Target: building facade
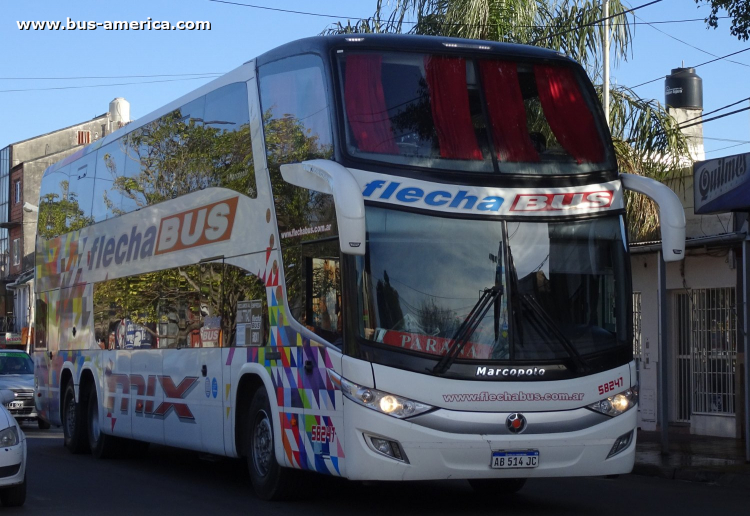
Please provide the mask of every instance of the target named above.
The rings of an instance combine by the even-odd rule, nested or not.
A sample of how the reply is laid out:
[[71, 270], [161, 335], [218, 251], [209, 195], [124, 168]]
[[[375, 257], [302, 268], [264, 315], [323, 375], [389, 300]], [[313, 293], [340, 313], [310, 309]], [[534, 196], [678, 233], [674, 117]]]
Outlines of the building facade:
[[[666, 403], [666, 424], [682, 428], [693, 434], [738, 438], [745, 434], [743, 408], [747, 388], [742, 382], [743, 317], [745, 302], [743, 298], [743, 243], [747, 237], [747, 217], [727, 211], [704, 214], [696, 213], [693, 166], [686, 166], [684, 174], [669, 185], [681, 199], [685, 212], [687, 241], [684, 261], [665, 264], [665, 292], [660, 292], [660, 242], [642, 242], [631, 244], [631, 260], [633, 280], [634, 332], [634, 354], [639, 365], [640, 399], [639, 428], [653, 431], [662, 424], [659, 403]], [[666, 101], [669, 111], [681, 125], [689, 143], [692, 162], [702, 162], [705, 158], [701, 120], [702, 108], [702, 85], [692, 69], [674, 69], [666, 81]], [[662, 361], [666, 362], [666, 375], [659, 379]], [[663, 336], [667, 339], [666, 353], [659, 345]], [[666, 311], [666, 325], [661, 323], [662, 310]]]

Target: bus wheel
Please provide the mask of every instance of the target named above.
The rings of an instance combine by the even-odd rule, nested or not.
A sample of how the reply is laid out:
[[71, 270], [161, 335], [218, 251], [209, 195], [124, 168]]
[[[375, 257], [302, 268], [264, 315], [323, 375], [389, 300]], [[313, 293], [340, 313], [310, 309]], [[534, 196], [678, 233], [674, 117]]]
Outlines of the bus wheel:
[[281, 467], [276, 460], [275, 453], [272, 414], [267, 393], [262, 387], [255, 393], [247, 414], [246, 448], [248, 467], [252, 484], [257, 496], [264, 500], [280, 500], [289, 498], [292, 493], [294, 471]]
[[99, 417], [99, 408], [95, 385], [92, 383], [89, 391], [87, 413], [88, 441], [89, 447], [93, 456], [98, 459], [112, 458], [118, 456], [122, 446], [122, 440], [118, 437], [105, 434], [101, 432], [101, 427]]
[[526, 482], [527, 478], [517, 478], [513, 479], [470, 479], [468, 481], [472, 488], [478, 493], [490, 495], [491, 494], [514, 494], [521, 490], [524, 486]]
[[84, 422], [82, 404], [75, 402], [75, 394], [73, 382], [71, 379], [67, 384], [64, 395], [62, 421], [64, 440], [64, 446], [70, 451], [75, 454], [79, 454], [87, 452], [89, 448], [86, 438], [86, 428]]

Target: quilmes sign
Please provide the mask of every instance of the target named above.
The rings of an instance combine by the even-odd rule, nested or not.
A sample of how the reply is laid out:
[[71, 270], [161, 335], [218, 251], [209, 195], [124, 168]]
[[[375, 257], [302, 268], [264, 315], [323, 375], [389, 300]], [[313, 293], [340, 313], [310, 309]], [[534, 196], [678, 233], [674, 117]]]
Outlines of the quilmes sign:
[[693, 167], [694, 177], [694, 205], [696, 214], [702, 214], [735, 210], [745, 210], [750, 208], [750, 190], [747, 185], [750, 180], [750, 152], [706, 161], [696, 162]]

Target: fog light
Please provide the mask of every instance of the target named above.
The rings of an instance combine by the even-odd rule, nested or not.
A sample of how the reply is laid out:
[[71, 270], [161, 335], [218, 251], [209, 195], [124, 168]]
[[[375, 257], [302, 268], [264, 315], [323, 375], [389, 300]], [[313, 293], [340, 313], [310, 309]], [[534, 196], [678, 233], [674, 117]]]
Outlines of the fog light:
[[372, 436], [366, 436], [366, 439], [373, 450], [381, 454], [400, 461], [408, 463], [399, 443], [398, 442]]
[[625, 434], [624, 434], [617, 438], [607, 457], [607, 459], [612, 457], [618, 454], [628, 448], [632, 442], [634, 431], [631, 431]]

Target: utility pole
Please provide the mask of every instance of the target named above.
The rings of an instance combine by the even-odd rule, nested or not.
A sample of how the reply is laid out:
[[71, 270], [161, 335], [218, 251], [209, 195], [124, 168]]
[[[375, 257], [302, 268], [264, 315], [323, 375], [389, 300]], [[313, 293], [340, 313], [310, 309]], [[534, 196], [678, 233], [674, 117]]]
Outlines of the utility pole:
[[609, 88], [610, 76], [609, 66], [610, 56], [610, 31], [609, 8], [609, 0], [604, 0], [603, 5], [604, 31], [603, 40], [603, 57], [604, 61], [603, 70], [603, 108], [606, 122], [609, 128], [610, 120], [610, 110], [609, 106], [610, 102]]

